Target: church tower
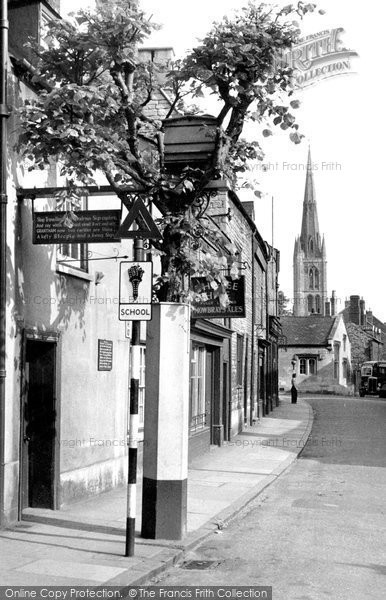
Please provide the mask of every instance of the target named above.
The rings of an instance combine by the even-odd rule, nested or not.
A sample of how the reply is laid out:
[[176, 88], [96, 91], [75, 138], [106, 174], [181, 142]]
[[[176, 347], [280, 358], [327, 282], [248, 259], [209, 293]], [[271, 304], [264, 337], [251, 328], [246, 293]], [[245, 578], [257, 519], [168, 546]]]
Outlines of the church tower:
[[300, 236], [295, 239], [293, 267], [294, 275], [294, 316], [307, 316], [311, 314], [326, 315], [327, 289], [327, 267], [325, 241], [320, 236], [312, 168], [311, 154], [309, 149], [308, 156], [306, 180], [303, 207], [302, 223]]

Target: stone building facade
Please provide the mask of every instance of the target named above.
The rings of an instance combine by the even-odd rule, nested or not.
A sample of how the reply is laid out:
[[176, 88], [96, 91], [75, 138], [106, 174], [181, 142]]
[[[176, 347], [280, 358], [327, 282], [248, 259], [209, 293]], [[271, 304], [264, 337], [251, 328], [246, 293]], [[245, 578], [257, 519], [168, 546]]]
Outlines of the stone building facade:
[[[84, 496], [100, 493], [126, 481], [130, 362], [130, 328], [118, 320], [119, 264], [121, 255], [132, 259], [132, 241], [97, 244], [32, 244], [34, 211], [48, 212], [59, 208], [51, 195], [34, 199], [21, 193], [26, 189], [65, 186], [54, 164], [48, 172], [30, 172], [12, 150], [17, 132], [17, 120], [13, 109], [36, 94], [36, 82], [31, 82], [31, 68], [20, 48], [10, 48], [9, 101], [11, 109], [9, 128], [7, 295], [7, 369], [5, 405], [1, 407], [1, 438], [3, 461], [0, 475], [1, 495], [1, 523], [7, 525], [22, 517], [23, 511], [33, 508], [57, 509]], [[268, 247], [259, 234], [250, 207], [244, 206], [232, 190], [217, 183], [218, 192], [207, 213], [239, 248], [240, 277], [245, 277], [245, 318], [193, 318], [191, 325], [191, 382], [204, 385], [200, 408], [191, 416], [189, 450], [192, 456], [208, 450], [211, 444], [220, 444], [275, 407], [275, 350], [269, 350], [278, 340], [274, 324], [276, 303], [274, 296], [279, 265], [278, 252]], [[87, 210], [121, 209], [116, 197], [89, 195]], [[59, 10], [59, 2], [11, 2], [18, 9], [32, 4], [38, 19], [49, 17], [50, 7]], [[143, 330], [141, 337], [140, 411], [146, 409], [146, 393], [143, 384], [146, 367], [146, 334]], [[171, 107], [166, 92], [155, 98], [149, 109], [161, 119]], [[142, 56], [155, 55], [155, 50], [143, 51]], [[160, 55], [169, 54], [163, 48]]]

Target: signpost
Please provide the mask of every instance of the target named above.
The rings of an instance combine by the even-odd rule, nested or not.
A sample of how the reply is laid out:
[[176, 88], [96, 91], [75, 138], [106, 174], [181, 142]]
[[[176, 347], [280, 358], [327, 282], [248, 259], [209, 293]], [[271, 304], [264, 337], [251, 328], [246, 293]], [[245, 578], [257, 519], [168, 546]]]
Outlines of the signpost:
[[[140, 342], [141, 320], [151, 320], [152, 279], [152, 263], [144, 261], [143, 239], [160, 239], [162, 236], [142, 200], [138, 197], [134, 202], [125, 220], [118, 231], [119, 238], [134, 238], [134, 261], [130, 263], [120, 263], [120, 289], [119, 320], [132, 320], [130, 401], [129, 444], [127, 507], [125, 556], [134, 556], [135, 540], [137, 463], [138, 411], [140, 371]], [[135, 226], [134, 230], [130, 231], [131, 225]]]
[[121, 214], [121, 210], [92, 210], [88, 211], [78, 211], [71, 213], [73, 218], [67, 213], [62, 211], [50, 212], [33, 212], [33, 244], [53, 244], [76, 243], [98, 243], [119, 242], [121, 237], [117, 234], [120, 224]]

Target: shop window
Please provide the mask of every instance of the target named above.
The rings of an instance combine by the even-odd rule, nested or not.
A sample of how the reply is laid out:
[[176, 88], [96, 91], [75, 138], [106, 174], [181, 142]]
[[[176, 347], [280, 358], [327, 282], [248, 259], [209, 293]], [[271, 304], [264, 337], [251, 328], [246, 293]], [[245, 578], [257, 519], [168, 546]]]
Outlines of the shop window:
[[[145, 376], [146, 364], [145, 360], [146, 356], [146, 349], [145, 345], [141, 345], [139, 350], [140, 354], [139, 359], [139, 379], [138, 402], [138, 428], [143, 430], [144, 426], [145, 397]], [[130, 380], [131, 378], [131, 367], [130, 365]], [[130, 407], [130, 401], [128, 406]]]
[[242, 386], [243, 382], [243, 360], [244, 344], [244, 340], [243, 336], [238, 334], [237, 337], [237, 384], [238, 386]]
[[145, 360], [146, 354], [146, 350], [145, 346], [140, 346], [140, 365], [139, 388], [138, 405], [139, 425], [140, 429], [144, 427], [144, 418], [145, 396], [145, 372], [146, 366]]
[[190, 428], [192, 432], [204, 428], [206, 425], [205, 398], [205, 373], [206, 351], [204, 346], [193, 343], [191, 352], [190, 373]]

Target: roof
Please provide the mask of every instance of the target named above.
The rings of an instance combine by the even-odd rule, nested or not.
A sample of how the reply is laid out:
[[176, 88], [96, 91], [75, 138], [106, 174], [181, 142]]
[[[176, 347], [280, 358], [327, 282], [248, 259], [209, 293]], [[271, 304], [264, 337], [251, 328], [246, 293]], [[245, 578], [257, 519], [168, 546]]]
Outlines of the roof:
[[332, 317], [317, 315], [312, 315], [303, 317], [287, 316], [281, 316], [282, 331], [282, 335], [286, 341], [286, 346], [327, 346], [331, 333], [337, 317]]

